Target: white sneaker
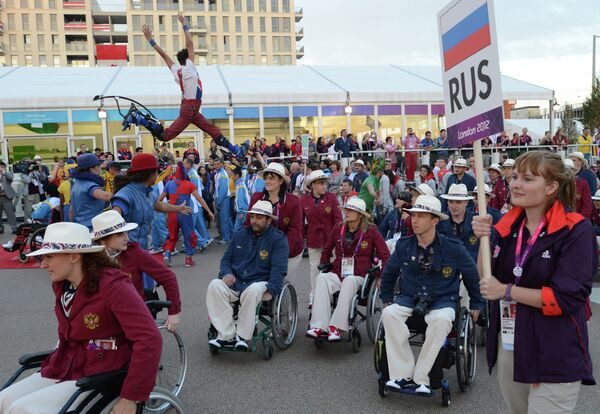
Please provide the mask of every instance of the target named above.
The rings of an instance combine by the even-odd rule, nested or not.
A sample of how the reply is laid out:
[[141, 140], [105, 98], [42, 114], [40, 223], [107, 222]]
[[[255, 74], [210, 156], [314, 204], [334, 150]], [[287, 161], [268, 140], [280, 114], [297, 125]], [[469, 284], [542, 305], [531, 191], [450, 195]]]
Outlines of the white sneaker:
[[7, 250], [9, 250], [14, 246], [14, 242], [12, 240], [2, 245], [3, 248]]
[[416, 385], [412, 379], [405, 378], [407, 379], [391, 379], [386, 382], [386, 386], [392, 388], [399, 389], [413, 387]]
[[161, 253], [164, 251], [162, 248], [160, 248], [157, 250], [153, 248], [152, 248], [147, 252], [152, 255], [152, 254], [156, 254]]
[[427, 395], [431, 394], [431, 388], [427, 385], [423, 384], [419, 384], [417, 388], [415, 389], [415, 393], [423, 395]]
[[238, 336], [236, 336], [236, 338], [235, 349], [239, 351], [248, 351], [249, 347], [246, 341], [240, 337]]

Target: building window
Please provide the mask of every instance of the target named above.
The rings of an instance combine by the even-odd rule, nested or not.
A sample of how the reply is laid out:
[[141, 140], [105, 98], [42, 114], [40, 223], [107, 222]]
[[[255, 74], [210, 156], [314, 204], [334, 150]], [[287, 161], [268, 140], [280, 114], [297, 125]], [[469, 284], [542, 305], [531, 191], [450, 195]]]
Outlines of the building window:
[[260, 31], [261, 33], [265, 33], [266, 31], [266, 18], [264, 17], [260, 17]]
[[223, 36], [223, 39], [224, 51], [229, 52], [230, 50], [230, 40], [229, 36]]
[[202, 36], [198, 37], [198, 48], [201, 49], [207, 49], [207, 42], [206, 37]]
[[207, 60], [205, 56], [198, 56], [197, 63], [199, 65], [205, 65], [207, 64]]
[[273, 47], [273, 51], [275, 52], [279, 52], [280, 50], [280, 38], [276, 36], [275, 35], [272, 39]]
[[22, 13], [22, 28], [24, 31], [28, 31], [30, 30], [29, 23], [29, 14], [24, 13], [23, 15]]
[[210, 30], [213, 32], [217, 32], [216, 16], [210, 16]]
[[212, 56], [211, 60], [212, 64], [218, 64], [218, 56]]
[[8, 30], [12, 30], [10, 31], [16, 30], [15, 17], [15, 15], [13, 14], [8, 14], [8, 20], [7, 18], [8, 26]]
[[261, 36], [260, 40], [261, 42], [261, 52], [267, 52], [267, 37], [265, 36]]
[[205, 17], [203, 16], [197, 16], [197, 27], [201, 29], [206, 29]]
[[146, 66], [147, 64], [147, 57], [144, 55], [136, 55], [135, 60], [136, 65], [141, 66]]
[[277, 33], [280, 31], [279, 28], [279, 18], [277, 17], [273, 17], [271, 18], [272, 22], [272, 31], [273, 33]]
[[59, 48], [59, 39], [58, 35], [53, 35], [51, 36], [52, 42], [52, 49], [53, 51], [57, 51]]
[[271, 12], [275, 13], [278, 12], [279, 12], [278, 1], [279, 0], [271, 0]]
[[25, 55], [25, 63], [27, 67], [29, 67], [33, 66], [32, 63], [32, 55]]
[[15, 8], [15, 0], [6, 0], [6, 7], [9, 8]]
[[292, 56], [290, 55], [286, 55], [282, 57], [284, 58], [283, 64], [286, 65], [292, 65]]
[[255, 37], [253, 36], [249, 36], [248, 39], [248, 51], [251, 52], [255, 52]]
[[53, 64], [55, 67], [59, 67], [60, 65], [60, 56], [53, 56]]
[[211, 36], [211, 51], [215, 52], [218, 51], [218, 44], [217, 37], [218, 36], [215, 35]]
[[250, 55], [248, 60], [248, 64], [255, 65], [256, 63], [256, 59], [255, 55]]
[[289, 36], [285, 36], [281, 37], [282, 42], [281, 45], [281, 50], [283, 51], [290, 52], [291, 50], [291, 37]]
[[238, 65], [242, 65], [243, 63], [243, 55], [238, 55], [236, 58], [236, 62]]
[[46, 56], [44, 55], [39, 55], [39, 66], [41, 67], [45, 67], [47, 66], [46, 61]]
[[43, 20], [43, 15], [41, 14], [36, 14], [36, 30], [39, 31], [43, 31], [44, 27]]
[[54, 9], [56, 8], [56, 4], [55, 0], [48, 0], [48, 8], [50, 9]]
[[23, 37], [24, 47], [25, 51], [30, 51], [31, 49], [31, 36], [27, 34], [26, 33]]
[[281, 63], [280, 56], [278, 55], [274, 55], [273, 58], [273, 64], [278, 65], [282, 64]]
[[231, 56], [229, 55], [225, 55], [224, 58], [224, 64], [231, 64]]
[[248, 32], [250, 33], [254, 32], [254, 19], [253, 17], [249, 17], [247, 18]]
[[217, 10], [216, 5], [216, 0], [208, 0], [209, 7], [209, 11], [215, 11]]
[[132, 18], [132, 30], [135, 31], [141, 31], [141, 25], [140, 16], [138, 15], [133, 15]]
[[242, 32], [241, 21], [241, 16], [236, 16], [235, 19], [235, 29], [237, 33], [241, 33]]
[[29, 7], [29, 1], [27, 0], [21, 0], [20, 5], [21, 3], [21, 9], [28, 9]]
[[142, 50], [142, 36], [138, 35], [134, 35], [133, 38], [133, 44], [134, 50], [138, 51]]
[[56, 14], [52, 14], [50, 15], [51, 31], [57, 31], [57, 16]]
[[12, 56], [11, 57], [11, 65], [14, 66], [18, 66], [18, 57], [14, 55]]
[[179, 36], [177, 35], [173, 35], [173, 49], [174, 51], [178, 51], [179, 49]]
[[9, 50], [14, 52], [18, 51], [17, 39], [16, 35], [12, 34], [10, 35], [9, 36]]
[[165, 29], [165, 16], [163, 15], [159, 15], [158, 18], [159, 25], [159, 29], [160, 31], [164, 31]]
[[246, 0], [246, 11], [249, 12], [254, 12], [254, 0]]
[[236, 36], [236, 51], [239, 52], [243, 52], [243, 47], [242, 42], [243, 44], [242, 37], [243, 36]]
[[234, 8], [235, 12], [242, 12], [242, 0], [234, 0]]
[[222, 0], [222, 11], [230, 11], [230, 0]]
[[282, 0], [282, 12], [289, 13], [290, 11], [290, 1], [288, 0]]
[[228, 16], [224, 16], [223, 19], [223, 32], [229, 32], [229, 18]]
[[267, 10], [266, 5], [266, 1], [268, 0], [259, 0], [259, 12], [266, 12]]
[[281, 18], [281, 24], [283, 33], [284, 32], [290, 32], [291, 30], [291, 22], [290, 18]]
[[156, 55], [151, 55], [149, 56], [148, 57], [148, 65], [151, 66], [155, 66], [156, 64]]
[[172, 31], [178, 31], [178, 20], [176, 15], [173, 15], [171, 25]]
[[41, 10], [43, 6], [42, 5], [42, 1], [40, 0], [35, 0], [34, 2], [34, 6], [36, 10]]
[[159, 45], [166, 48], [167, 46], [167, 39], [165, 35], [160, 35], [159, 40]]
[[38, 35], [37, 38], [37, 44], [39, 51], [43, 52], [44, 50], [45, 52], [45, 36], [43, 35]]
[[266, 65], [267, 63], [267, 56], [265, 55], [261, 55], [261, 64]]
[[146, 15], [145, 17], [144, 15], [145, 24], [151, 27], [153, 26], [153, 16], [151, 15]]

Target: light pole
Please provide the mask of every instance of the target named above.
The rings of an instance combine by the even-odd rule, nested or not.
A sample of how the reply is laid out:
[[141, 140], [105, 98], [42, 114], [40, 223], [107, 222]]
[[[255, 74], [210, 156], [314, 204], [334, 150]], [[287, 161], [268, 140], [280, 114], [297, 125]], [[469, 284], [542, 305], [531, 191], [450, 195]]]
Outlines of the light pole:
[[592, 88], [593, 88], [596, 78], [596, 39], [600, 37], [600, 35], [595, 35], [594, 33], [593, 38], [593, 53], [592, 72]]

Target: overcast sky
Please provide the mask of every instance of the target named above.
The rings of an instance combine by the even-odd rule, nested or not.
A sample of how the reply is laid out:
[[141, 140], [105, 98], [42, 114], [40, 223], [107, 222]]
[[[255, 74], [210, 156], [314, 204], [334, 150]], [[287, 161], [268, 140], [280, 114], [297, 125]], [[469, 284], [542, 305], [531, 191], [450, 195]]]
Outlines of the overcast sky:
[[[305, 46], [305, 55], [298, 64], [363, 64], [440, 65], [439, 46], [436, 13], [450, 1], [441, 0], [296, 0], [296, 6], [303, 6], [304, 18], [298, 25], [305, 28], [305, 37], [299, 44]], [[600, 0], [494, 0], [501, 73], [555, 90], [558, 102], [581, 103], [590, 92], [592, 67], [592, 34], [600, 35]], [[600, 55], [600, 39], [597, 39], [597, 55]], [[600, 72], [600, 56], [597, 56], [597, 72]]]

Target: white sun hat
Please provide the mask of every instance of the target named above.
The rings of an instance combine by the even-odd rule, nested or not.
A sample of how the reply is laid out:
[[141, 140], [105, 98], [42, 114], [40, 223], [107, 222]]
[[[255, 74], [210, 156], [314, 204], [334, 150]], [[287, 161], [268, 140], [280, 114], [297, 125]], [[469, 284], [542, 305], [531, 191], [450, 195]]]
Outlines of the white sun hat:
[[92, 228], [91, 236], [94, 241], [113, 234], [127, 232], [138, 227], [138, 223], [127, 223], [119, 213], [113, 210], [109, 210], [96, 216], [91, 220]]
[[259, 177], [264, 177], [264, 174], [269, 173], [273, 173], [281, 177], [282, 177], [286, 184], [289, 184], [290, 180], [290, 178], [286, 175], [284, 166], [282, 164], [275, 162], [271, 162], [262, 170], [258, 172]]
[[514, 167], [515, 163], [515, 160], [510, 158], [509, 158], [505, 160], [501, 167], [501, 168], [508, 167]]
[[360, 159], [357, 159], [355, 162], [355, 163], [360, 165], [365, 166], [364, 161]]
[[578, 151], [574, 152], [573, 152], [567, 156], [570, 158], [570, 157], [574, 157], [580, 159], [581, 161], [585, 161], [585, 157], [583, 153]]
[[596, 201], [600, 201], [600, 190], [598, 190], [591, 198]]
[[306, 183], [305, 184], [307, 187], [315, 181], [320, 180], [328, 180], [329, 177], [321, 170], [315, 170], [310, 173], [306, 179]]
[[347, 200], [345, 205], [342, 207], [345, 209], [353, 210], [358, 212], [368, 218], [372, 216], [367, 212], [366, 208], [366, 204], [365, 201], [357, 197], [352, 197]]
[[[495, 194], [492, 194], [492, 190], [489, 185], [485, 184], [484, 187], [485, 193], [486, 195], [491, 197], [495, 197]], [[469, 193], [473, 195], [477, 195], [478, 186], [475, 186], [473, 191], [469, 192]]]
[[501, 174], [502, 172], [500, 165], [496, 163], [492, 163], [487, 169], [489, 170], [487, 171], [492, 170], [496, 171]]
[[40, 249], [26, 255], [29, 257], [49, 254], [72, 253], [95, 253], [104, 250], [104, 246], [97, 246], [92, 244], [90, 233], [87, 227], [80, 224], [68, 222], [61, 222], [51, 224], [46, 227], [42, 245]]
[[468, 168], [468, 164], [465, 158], [459, 158], [455, 160], [453, 164], [453, 167], [461, 167]]
[[442, 220], [447, 220], [449, 216], [441, 212], [441, 203], [439, 199], [433, 196], [426, 195], [422, 195], [417, 198], [414, 206], [410, 209], [407, 209], [408, 212], [413, 213], [421, 212], [428, 213], [438, 216]]
[[569, 168], [572, 169], [576, 168], [575, 167], [573, 160], [569, 158], [567, 158], [563, 160], [564, 165]]
[[264, 200], [259, 200], [253, 205], [251, 210], [243, 211], [243, 213], [264, 215], [269, 217], [277, 221], [277, 216], [273, 215], [273, 211], [271, 202]]
[[428, 185], [424, 183], [422, 183], [417, 186], [410, 186], [410, 190], [411, 189], [415, 191], [421, 195], [429, 195], [434, 196], [434, 192], [432, 188]]
[[464, 201], [473, 200], [475, 197], [470, 196], [468, 192], [467, 188], [465, 184], [452, 184], [449, 189], [447, 194], [441, 195], [441, 198], [448, 200], [453, 200]]

